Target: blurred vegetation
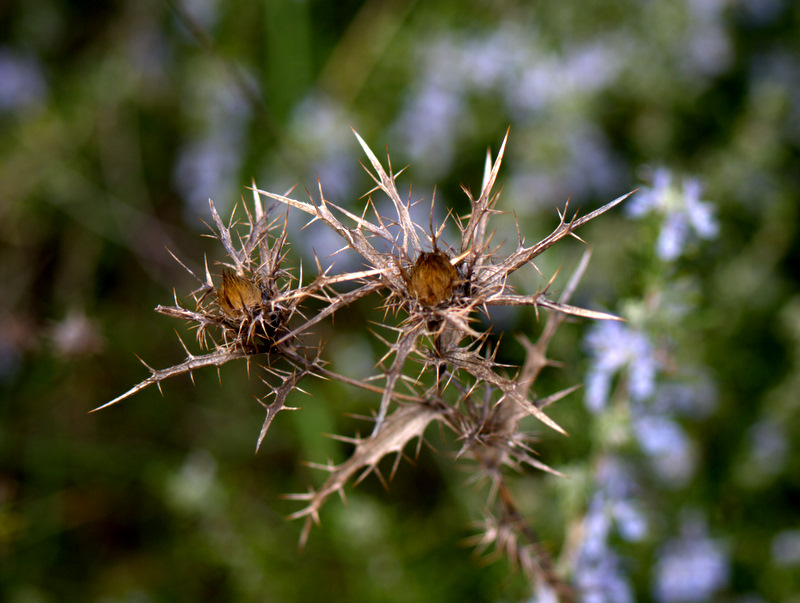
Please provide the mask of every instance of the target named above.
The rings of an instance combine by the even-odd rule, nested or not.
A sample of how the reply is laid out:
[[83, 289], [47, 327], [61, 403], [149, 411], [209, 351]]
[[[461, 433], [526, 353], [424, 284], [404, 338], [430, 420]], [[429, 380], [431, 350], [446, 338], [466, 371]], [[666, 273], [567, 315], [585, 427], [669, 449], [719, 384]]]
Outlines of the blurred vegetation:
[[[307, 380], [293, 402], [304, 410], [279, 415], [257, 457], [252, 454], [262, 419], [258, 382], [243, 365], [165, 383], [163, 399], [154, 388], [101, 413], [87, 414], [146, 376], [134, 353], [156, 368], [182, 359], [172, 322], [150, 310], [194, 288], [167, 248], [195, 269], [221, 259], [221, 249], [205, 237], [209, 197], [228, 213], [254, 177], [260, 188], [281, 193], [294, 185], [314, 191], [318, 176], [330, 199], [359, 212], [369, 187], [351, 125], [376, 149], [389, 148], [395, 168], [411, 164], [405, 184], [428, 202], [436, 184], [438, 212], [465, 209], [460, 184], [478, 190], [487, 146], [495, 150], [511, 125], [500, 208], [515, 212], [530, 239], [550, 231], [565, 199], [590, 209], [644, 183], [659, 165], [701, 180], [721, 226], [717, 239], [698, 245], [672, 267], [671, 279], [690, 279], [693, 311], [671, 336], [676, 362], [708, 371], [716, 394], [714, 412], [682, 424], [696, 446], [694, 475], [683, 488], [655, 487], [647, 504], [658, 511], [654, 537], [640, 550], [624, 542], [637, 599], [653, 597], [650, 571], [663, 536], [676, 533], [681, 509], [701, 509], [715, 538], [724, 541], [731, 565], [728, 599], [776, 601], [800, 596], [800, 551], [776, 551], [782, 532], [800, 529], [800, 298], [797, 283], [800, 168], [800, 6], [788, 0], [686, 0], [672, 3], [608, 2], [303, 1], [11, 2], [0, 5], [0, 596], [4, 601], [500, 601], [530, 597], [530, 587], [502, 561], [485, 567], [460, 543], [481, 511], [481, 492], [451, 468], [451, 460], [424, 447], [414, 464], [402, 462], [388, 493], [371, 477], [348, 492], [348, 507], [331, 500], [304, 553], [295, 550], [300, 525], [283, 521], [297, 506], [280, 494], [304, 491], [322, 477], [301, 462], [342, 459], [346, 446], [320, 436], [368, 429], [346, 413], [368, 414], [375, 397], [334, 384]], [[546, 544], [557, 553], [574, 517], [585, 511], [598, 425], [575, 394], [552, 411], [572, 437], [542, 432], [542, 459], [570, 475], [569, 485], [537, 473], [519, 477], [519, 495]], [[614, 308], [647, 292], [657, 225], [630, 221], [620, 213], [603, 217], [580, 235], [597, 249], [579, 296], [596, 307]], [[321, 329], [341, 373], [365, 376], [382, 350], [359, 329], [369, 308], [352, 308]], [[588, 363], [580, 342], [587, 324], [575, 324], [556, 337], [556, 355], [568, 366], [548, 376], [554, 390], [582, 381]], [[293, 215], [293, 262], [333, 253], [340, 243]], [[532, 313], [494, 317], [514, 357], [513, 332], [537, 330]], [[545, 274], [574, 265], [581, 246], [576, 243], [552, 250], [539, 266]]]

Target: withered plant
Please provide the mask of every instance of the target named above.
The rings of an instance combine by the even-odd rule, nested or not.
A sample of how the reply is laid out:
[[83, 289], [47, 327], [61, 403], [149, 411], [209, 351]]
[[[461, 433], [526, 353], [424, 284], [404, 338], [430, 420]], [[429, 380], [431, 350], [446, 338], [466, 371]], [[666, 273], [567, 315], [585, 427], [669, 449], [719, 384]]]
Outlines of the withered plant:
[[[357, 482], [373, 472], [386, 484], [378, 466], [385, 456], [394, 454], [393, 475], [408, 443], [416, 437], [418, 448], [430, 423], [436, 423], [452, 431], [461, 445], [454, 457], [472, 462], [475, 479], [490, 483], [487, 511], [473, 540], [479, 552], [493, 548], [496, 555], [505, 555], [538, 582], [570, 599], [570, 590], [556, 574], [549, 556], [518, 509], [507, 484], [506, 469], [520, 470], [526, 466], [559, 474], [535, 456], [532, 434], [521, 427], [524, 418], [533, 417], [559, 433], [566, 433], [544, 410], [578, 387], [543, 395], [534, 389], [538, 376], [549, 363], [548, 346], [567, 316], [616, 321], [616, 316], [571, 305], [570, 300], [589, 261], [588, 249], [558, 297], [551, 290], [555, 275], [533, 294], [517, 293], [509, 281], [512, 274], [527, 267], [538, 272], [533, 261], [558, 241], [571, 236], [581, 226], [625, 200], [631, 192], [586, 215], [569, 214], [566, 205], [552, 234], [528, 246], [517, 223], [516, 247], [507, 255], [492, 247], [490, 222], [497, 209], [496, 182], [506, 146], [507, 134], [494, 161], [487, 155], [480, 195], [475, 197], [464, 187], [470, 203], [470, 214], [453, 217], [461, 238], [449, 244], [442, 239], [446, 224], [433, 227], [433, 206], [427, 229], [412, 221], [410, 199], [402, 200], [388, 156], [386, 169], [362, 139], [355, 134], [369, 161], [368, 171], [378, 189], [391, 200], [393, 216], [381, 215], [370, 197], [361, 216], [328, 202], [319, 184], [318, 199], [308, 202], [254, 188], [254, 214], [247, 213], [248, 232], [234, 245], [231, 224], [226, 227], [211, 204], [218, 237], [231, 260], [216, 287], [208, 270], [193, 295], [197, 309], [159, 306], [155, 311], [194, 323], [199, 341], [212, 351], [197, 357], [187, 350], [187, 360], [171, 368], [151, 371], [151, 376], [105, 406], [111, 405], [156, 382], [207, 366], [219, 366], [233, 359], [267, 359], [263, 366], [277, 375], [278, 383], [267, 386], [272, 397], [258, 441], [259, 445], [276, 413], [285, 408], [287, 395], [305, 375], [316, 373], [376, 392], [376, 407], [371, 436], [338, 437], [355, 445], [352, 455], [341, 464], [315, 464], [329, 474], [322, 486], [288, 498], [304, 501], [306, 505], [289, 517], [306, 519], [299, 542], [304, 545], [326, 499], [336, 492], [344, 499], [344, 488], [354, 477]], [[326, 368], [320, 346], [303, 347], [299, 342], [303, 333], [344, 307], [371, 295], [394, 320], [381, 325], [395, 334], [383, 339], [387, 351], [377, 364], [381, 370], [374, 378], [358, 381]], [[358, 253], [365, 263], [363, 271], [336, 274], [318, 267], [318, 275], [309, 284], [280, 268], [286, 236], [285, 221], [269, 222], [260, 197], [301, 211], [339, 233], [344, 247]], [[547, 310], [545, 326], [535, 343], [520, 335], [526, 354], [522, 367], [501, 366], [496, 360], [497, 346], [491, 349], [488, 331], [477, 329], [479, 313], [487, 314], [492, 306], [530, 306]], [[323, 301], [321, 309], [310, 315], [302, 313], [302, 302], [312, 297]], [[281, 357], [293, 370], [277, 372], [268, 360]]]
[[[126, 392], [95, 410], [106, 408], [154, 384], [160, 387], [161, 381], [208, 367], [219, 367], [233, 360], [243, 359], [250, 363], [252, 359], [259, 359], [258, 365], [273, 375], [275, 379], [263, 379], [269, 391], [260, 401], [267, 412], [256, 446], [257, 450], [277, 412], [286, 409], [287, 396], [310, 370], [326, 375], [318, 356], [318, 347], [312, 347], [311, 353], [300, 344], [298, 338], [282, 337], [291, 330], [289, 326], [299, 315], [301, 303], [321, 288], [316, 281], [305, 287], [301, 286], [302, 273], [296, 276], [280, 267], [285, 257], [286, 235], [286, 215], [269, 221], [276, 204], [266, 211], [260, 197], [254, 194], [253, 212], [244, 204], [247, 221], [244, 233], [239, 234], [238, 223], [232, 220], [226, 225], [220, 217], [212, 200], [210, 205], [215, 231], [214, 237], [220, 241], [230, 261], [224, 264], [216, 287], [206, 260], [204, 277], [200, 278], [179, 259], [172, 255], [200, 284], [190, 295], [194, 309], [190, 309], [181, 304], [174, 292], [174, 306], [156, 306], [155, 312], [189, 322], [195, 330], [197, 342], [207, 353], [194, 355], [179, 337], [187, 358], [182, 362], [166, 369], [154, 369], [144, 363], [152, 375]], [[284, 359], [290, 369], [280, 369], [272, 363], [276, 359]]]

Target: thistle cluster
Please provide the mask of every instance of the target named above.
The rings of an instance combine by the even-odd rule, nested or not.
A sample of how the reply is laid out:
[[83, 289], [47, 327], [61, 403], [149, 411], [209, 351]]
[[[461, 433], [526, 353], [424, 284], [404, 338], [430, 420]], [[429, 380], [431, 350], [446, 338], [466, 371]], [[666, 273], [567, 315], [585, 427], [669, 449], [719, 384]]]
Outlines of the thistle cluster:
[[[207, 263], [202, 277], [191, 272], [200, 286], [192, 293], [193, 309], [184, 308], [175, 296], [174, 306], [157, 306], [157, 312], [192, 323], [204, 354], [194, 355], [185, 344], [186, 360], [166, 369], [150, 369], [150, 377], [100, 408], [106, 407], [173, 376], [242, 359], [263, 369], [267, 394], [260, 400], [267, 414], [256, 444], [258, 449], [277, 413], [290, 408], [286, 399], [307, 375], [336, 379], [375, 394], [375, 410], [371, 435], [343, 438], [355, 447], [345, 462], [313, 465], [328, 472], [323, 485], [289, 497], [305, 505], [289, 517], [306, 521], [299, 541], [304, 545], [325, 501], [334, 493], [344, 498], [346, 485], [374, 473], [385, 483], [378, 466], [383, 458], [394, 454], [393, 475], [409, 441], [416, 440], [418, 450], [429, 424], [436, 423], [453, 432], [460, 445], [455, 456], [458, 461], [471, 461], [477, 478], [490, 483], [487, 512], [473, 541], [479, 550], [505, 556], [539, 582], [569, 598], [571, 590], [558, 578], [548, 555], [517, 508], [507, 484], [506, 470], [530, 467], [558, 474], [535, 456], [532, 435], [521, 427], [528, 416], [560, 433], [567, 433], [546, 412], [547, 407], [575, 390], [577, 386], [542, 396], [533, 389], [542, 370], [549, 364], [548, 347], [560, 325], [570, 316], [602, 320], [619, 320], [616, 316], [571, 305], [570, 300], [590, 260], [588, 250], [560, 294], [551, 293], [552, 279], [532, 295], [522, 295], [511, 286], [510, 275], [525, 268], [535, 268], [534, 259], [562, 239], [577, 236], [575, 230], [628, 198], [627, 194], [582, 217], [559, 210], [559, 223], [549, 236], [529, 246], [517, 227], [516, 246], [506, 255], [492, 245], [491, 219], [498, 212], [496, 182], [506, 146], [507, 134], [494, 161], [487, 155], [480, 194], [474, 196], [465, 188], [471, 212], [453, 218], [461, 240], [444, 242], [445, 223], [434, 228], [433, 204], [427, 229], [411, 220], [412, 201], [401, 198], [389, 157], [385, 167], [356, 133], [370, 165], [365, 166], [378, 191], [389, 197], [393, 215], [381, 215], [370, 196], [360, 216], [328, 202], [320, 184], [317, 199], [306, 201], [253, 188], [253, 209], [245, 208], [244, 228], [234, 222], [225, 223], [210, 203], [216, 234], [228, 257], [216, 284]], [[320, 343], [307, 344], [312, 328], [362, 298], [374, 299], [392, 320], [380, 325], [390, 334], [375, 333], [386, 349], [373, 378], [358, 380], [339, 373], [327, 361]], [[318, 265], [313, 279], [281, 267], [286, 255], [286, 213], [271, 217], [282, 205], [332, 229], [343, 239], [343, 247], [363, 258], [363, 271], [335, 273]], [[547, 310], [544, 327], [536, 342], [520, 336], [525, 352], [524, 364], [514, 369], [499, 364], [487, 332], [477, 328], [479, 316], [495, 306], [530, 306]]]

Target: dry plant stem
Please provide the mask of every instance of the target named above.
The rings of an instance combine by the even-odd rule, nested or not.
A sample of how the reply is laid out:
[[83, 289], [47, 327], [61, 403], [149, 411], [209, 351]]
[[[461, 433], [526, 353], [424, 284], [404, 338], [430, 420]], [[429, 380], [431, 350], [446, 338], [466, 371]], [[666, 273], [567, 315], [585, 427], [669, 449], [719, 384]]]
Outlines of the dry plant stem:
[[[547, 350], [558, 329], [564, 322], [569, 314], [558, 312], [549, 312], [542, 332], [535, 345], [522, 335], [517, 338], [522, 343], [526, 351], [525, 361], [516, 381], [520, 391], [529, 392], [542, 370], [553, 363], [547, 358]], [[567, 305], [575, 291], [591, 259], [591, 249], [587, 248], [563, 291], [559, 301], [560, 306]], [[505, 432], [512, 433], [517, 432], [519, 421], [526, 415], [516, 408], [506, 405], [502, 406], [498, 404], [495, 410], [495, 425], [505, 424]], [[537, 407], [543, 408], [574, 391], [579, 386], [575, 386], [566, 390], [533, 402]], [[618, 317], [610, 317], [618, 320]]]
[[244, 351], [234, 351], [218, 350], [211, 353], [199, 356], [189, 355], [186, 360], [181, 363], [165, 369], [156, 370], [143, 363], [152, 372], [151, 376], [141, 382], [120, 396], [90, 411], [95, 412], [106, 408], [154, 384], [160, 385], [160, 382], [175, 376], [193, 372], [193, 371], [212, 366], [219, 367], [233, 359], [248, 357]]
[[[575, 599], [574, 590], [557, 577], [550, 553], [543, 547], [534, 530], [519, 511], [504, 476], [496, 470], [498, 459], [496, 454], [486, 454], [476, 449], [474, 457], [487, 473], [494, 472], [496, 482], [493, 487], [499, 494], [500, 508], [495, 511], [495, 522], [506, 529], [498, 529], [496, 534], [511, 533], [521, 533], [526, 537], [527, 546], [514, 539], [508, 538], [505, 543], [498, 539], [495, 544], [499, 548], [506, 548], [506, 555], [553, 589], [560, 601], [569, 602]], [[551, 311], [548, 315], [545, 326], [535, 345], [525, 338], [519, 337], [526, 349], [526, 360], [517, 379], [517, 385], [524, 393], [530, 389], [543, 368], [551, 364], [546, 355], [547, 349], [557, 330], [566, 318], [566, 314]], [[486, 422], [496, 437], [512, 438], [519, 431], [519, 421], [528, 413], [522, 412], [515, 406], [500, 401], [492, 410]], [[588, 248], [564, 290], [559, 301], [563, 304], [567, 303], [573, 294], [589, 263], [591, 252]], [[573, 391], [577, 386], [558, 394], [559, 398]], [[545, 405], [555, 400], [540, 401], [536, 404]]]
[[276, 387], [271, 387], [274, 397], [274, 401], [269, 404], [259, 401], [265, 408], [267, 413], [257, 440], [256, 447], [256, 453], [259, 449], [273, 420], [278, 413], [284, 410], [297, 410], [296, 408], [287, 406], [286, 401], [289, 394], [296, 388], [298, 384], [307, 373], [307, 371], [303, 370], [301, 371], [296, 371], [291, 374], [284, 377], [281, 384]]
[[386, 486], [386, 482], [377, 466], [386, 455], [397, 454], [390, 478], [394, 474], [406, 444], [417, 437], [420, 442], [427, 427], [432, 421], [441, 420], [447, 410], [438, 404], [420, 404], [400, 405], [383, 423], [383, 428], [377, 437], [358, 439], [338, 438], [355, 444], [356, 448], [349, 459], [338, 465], [331, 464], [323, 465], [308, 463], [313, 467], [327, 471], [330, 475], [323, 485], [317, 490], [310, 489], [307, 493], [285, 495], [289, 499], [307, 501], [307, 506], [289, 516], [289, 519], [305, 518], [305, 523], [300, 539], [300, 549], [304, 547], [307, 542], [312, 524], [320, 525], [319, 510], [330, 495], [337, 493], [345, 500], [344, 487], [357, 472], [362, 471], [356, 481], [358, 483], [371, 473], [375, 473]]
[[525, 536], [528, 545], [515, 542], [515, 548], [508, 554], [512, 560], [516, 558], [517, 562], [521, 565], [527, 566], [528, 573], [534, 575], [543, 582], [549, 585], [562, 603], [570, 603], [575, 600], [575, 590], [557, 576], [551, 556], [530, 524], [518, 510], [507, 484], [503, 480], [499, 487], [499, 496], [502, 507], [502, 523]]

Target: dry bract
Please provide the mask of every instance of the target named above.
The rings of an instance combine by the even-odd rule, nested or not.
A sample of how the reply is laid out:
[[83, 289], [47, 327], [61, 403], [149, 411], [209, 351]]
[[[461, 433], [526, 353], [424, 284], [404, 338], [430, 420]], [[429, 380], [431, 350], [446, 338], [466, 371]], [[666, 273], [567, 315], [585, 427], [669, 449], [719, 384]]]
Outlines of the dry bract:
[[450, 262], [449, 257], [441, 251], [435, 250], [434, 252], [422, 252], [407, 275], [403, 274], [410, 292], [424, 305], [433, 306], [445, 301], [452, 295], [453, 289], [458, 277], [456, 270]]
[[228, 270], [223, 270], [221, 284], [217, 289], [217, 301], [222, 312], [230, 318], [239, 316], [244, 312], [261, 304], [262, 298], [262, 291], [256, 283], [249, 279], [233, 273]]

